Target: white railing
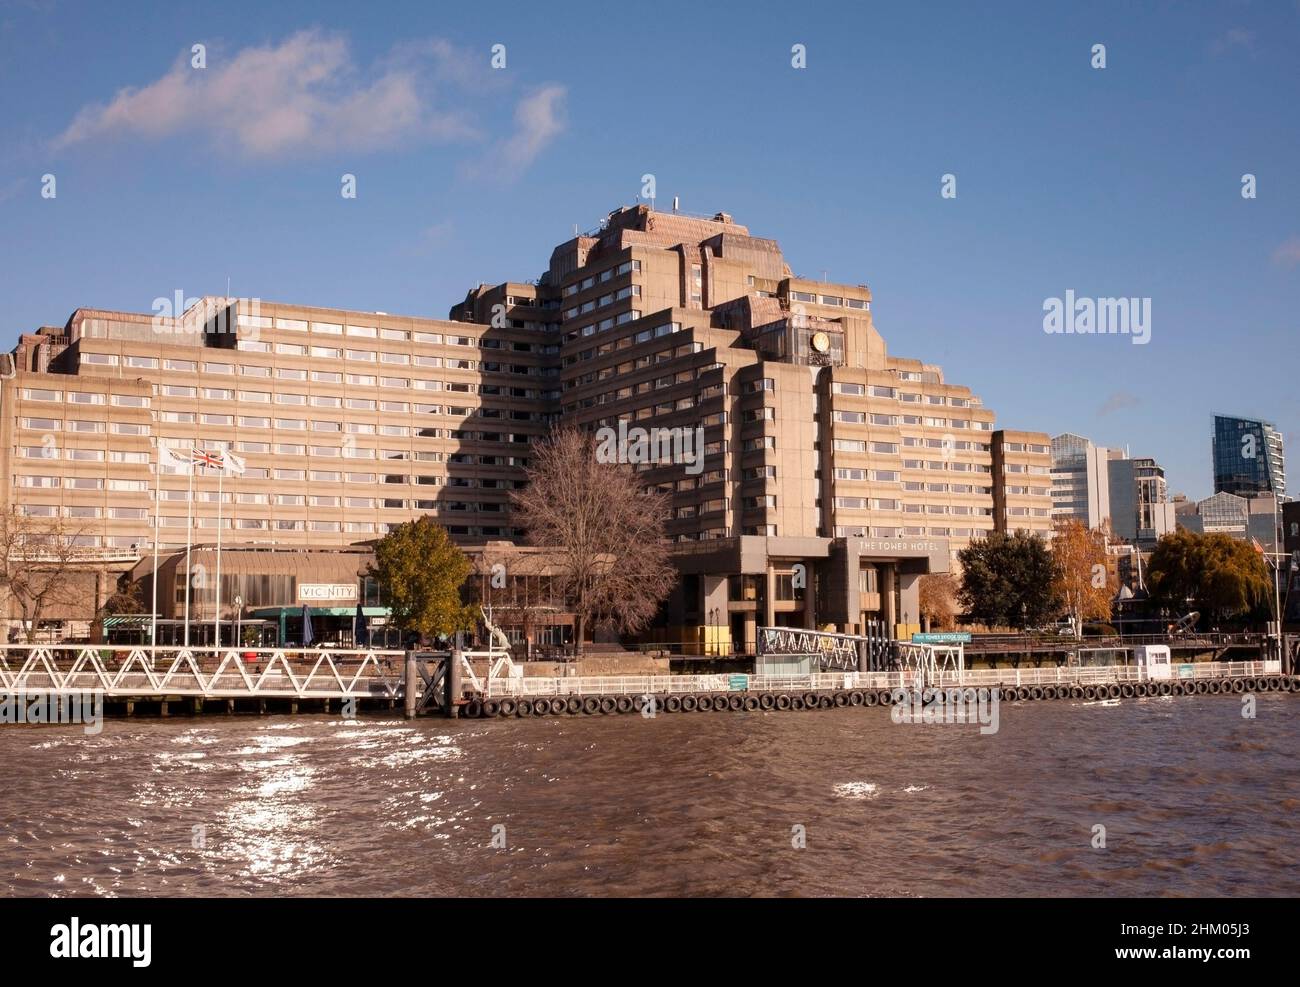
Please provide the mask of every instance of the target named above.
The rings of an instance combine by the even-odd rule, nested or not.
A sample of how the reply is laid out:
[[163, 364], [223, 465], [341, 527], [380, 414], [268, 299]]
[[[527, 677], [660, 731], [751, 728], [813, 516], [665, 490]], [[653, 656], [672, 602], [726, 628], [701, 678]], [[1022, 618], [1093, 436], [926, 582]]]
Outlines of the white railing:
[[[485, 698], [547, 696], [657, 695], [738, 691], [761, 692], [794, 692], [834, 690], [915, 688], [923, 684], [936, 687], [967, 686], [1027, 686], [1088, 684], [1151, 681], [1148, 669], [1140, 666], [1099, 666], [957, 671], [941, 671], [922, 681], [915, 670], [884, 672], [826, 672], [797, 675], [733, 675], [726, 673], [683, 675], [548, 677], [532, 676], [487, 679], [479, 691]], [[1280, 662], [1264, 662], [1206, 663], [1171, 666], [1169, 681], [1238, 676], [1280, 675]]]
[[204, 648], [51, 644], [0, 646], [0, 693], [40, 694], [97, 691], [108, 697], [137, 698], [171, 696], [205, 698], [330, 698], [395, 696], [400, 692], [404, 653], [396, 651], [313, 648]]
[[914, 674], [906, 672], [835, 672], [784, 676], [737, 675], [733, 684], [733, 675], [726, 673], [687, 675], [548, 677], [522, 677], [488, 680], [483, 695], [487, 697], [622, 695], [656, 695], [740, 691], [763, 692], [858, 689], [890, 689], [914, 684]]
[[1150, 667], [1133, 665], [1097, 666], [978, 670], [940, 673], [930, 684], [936, 686], [986, 686], [1003, 685], [1026, 686], [1063, 685], [1158, 681], [1181, 681], [1231, 677], [1281, 675], [1280, 661], [1255, 661], [1250, 662], [1215, 662], [1175, 664], [1168, 666], [1168, 675], [1163, 679], [1153, 678]]

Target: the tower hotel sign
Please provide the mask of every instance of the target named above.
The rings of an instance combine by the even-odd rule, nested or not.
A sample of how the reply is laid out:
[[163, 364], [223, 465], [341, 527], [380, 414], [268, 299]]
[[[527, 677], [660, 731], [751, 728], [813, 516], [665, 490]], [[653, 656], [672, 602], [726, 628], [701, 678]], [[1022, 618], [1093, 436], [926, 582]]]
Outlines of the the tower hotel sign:
[[301, 603], [328, 602], [354, 602], [357, 598], [357, 584], [299, 583], [297, 587], [297, 600]]

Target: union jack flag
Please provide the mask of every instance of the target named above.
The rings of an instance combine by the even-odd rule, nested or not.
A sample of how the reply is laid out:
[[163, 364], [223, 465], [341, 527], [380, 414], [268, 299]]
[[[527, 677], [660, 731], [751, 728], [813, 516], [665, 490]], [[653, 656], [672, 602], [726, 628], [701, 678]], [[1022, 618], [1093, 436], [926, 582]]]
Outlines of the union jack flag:
[[209, 452], [205, 450], [193, 449], [191, 456], [191, 462], [199, 466], [217, 468], [219, 469], [223, 467], [223, 460], [220, 452]]

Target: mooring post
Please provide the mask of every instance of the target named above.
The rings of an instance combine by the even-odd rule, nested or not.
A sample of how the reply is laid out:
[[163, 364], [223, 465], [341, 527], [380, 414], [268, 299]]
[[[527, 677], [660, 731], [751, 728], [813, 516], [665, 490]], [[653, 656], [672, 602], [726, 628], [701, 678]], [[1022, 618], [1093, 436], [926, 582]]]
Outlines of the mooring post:
[[461, 696], [462, 688], [462, 632], [457, 632], [445, 677], [446, 687], [446, 715], [451, 718], [458, 718], [458, 707], [457, 703]]
[[418, 670], [416, 652], [411, 649], [406, 652], [403, 689], [404, 695], [404, 713], [406, 720], [415, 718], [417, 705], [418, 691]]

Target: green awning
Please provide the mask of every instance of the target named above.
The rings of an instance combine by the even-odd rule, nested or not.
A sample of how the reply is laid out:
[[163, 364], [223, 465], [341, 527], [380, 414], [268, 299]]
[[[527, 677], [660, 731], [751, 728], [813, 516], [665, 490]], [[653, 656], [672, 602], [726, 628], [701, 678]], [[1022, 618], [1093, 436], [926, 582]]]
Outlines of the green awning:
[[[279, 618], [283, 616], [301, 616], [303, 606], [260, 607], [251, 610], [252, 616], [260, 618]], [[349, 617], [355, 616], [356, 607], [309, 607], [309, 612], [313, 617], [322, 616]], [[362, 607], [362, 613], [367, 617], [390, 617], [390, 610], [384, 607]]]

